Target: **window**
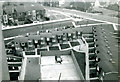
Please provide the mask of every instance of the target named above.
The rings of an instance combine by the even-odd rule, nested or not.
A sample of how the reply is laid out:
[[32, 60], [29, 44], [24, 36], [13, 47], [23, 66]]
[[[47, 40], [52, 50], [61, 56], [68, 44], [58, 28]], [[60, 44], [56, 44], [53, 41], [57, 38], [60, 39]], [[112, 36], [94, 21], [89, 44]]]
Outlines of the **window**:
[[41, 39], [42, 40], [44, 40], [43, 36]]
[[25, 46], [25, 43], [21, 43], [22, 46]]
[[47, 38], [47, 41], [50, 41], [50, 38]]
[[18, 45], [20, 43], [16, 42], [15, 41], [15, 45]]
[[78, 32], [78, 35], [80, 35], [80, 32]]
[[94, 39], [94, 42], [98, 41], [98, 39]]
[[41, 32], [37, 31], [37, 35], [39, 35], [39, 33]]
[[38, 43], [38, 40], [35, 40], [35, 43]]
[[96, 44], [95, 47], [98, 47], [98, 44]]
[[55, 38], [55, 36], [52, 36], [52, 38]]
[[107, 47], [108, 47], [108, 43], [107, 45], [104, 46]]
[[31, 41], [33, 40], [28, 40], [29, 43], [33, 42]]
[[31, 34], [29, 33], [26, 34], [27, 36]]
[[102, 30], [104, 31], [103, 27]]
[[52, 42], [56, 42], [56, 40], [52, 40]]
[[96, 54], [100, 53], [97, 49], [95, 52]]
[[16, 50], [20, 50], [20, 48], [18, 47], [16, 47]]
[[65, 36], [63, 39], [64, 40], [66, 40]]
[[8, 19], [7, 15], [3, 15], [3, 17], [4, 23], [8, 23]]
[[69, 33], [68, 36], [71, 36], [71, 33]]
[[58, 34], [58, 38], [61, 38], [60, 34], [59, 36]]
[[45, 42], [41, 42], [41, 44], [45, 44]]
[[75, 34], [73, 37], [74, 38], [76, 38]]
[[95, 61], [100, 62], [101, 60], [101, 59], [96, 57]]
[[31, 13], [32, 12], [28, 11], [28, 15], [31, 15]]
[[97, 71], [101, 71], [100, 70], [99, 66], [96, 67]]

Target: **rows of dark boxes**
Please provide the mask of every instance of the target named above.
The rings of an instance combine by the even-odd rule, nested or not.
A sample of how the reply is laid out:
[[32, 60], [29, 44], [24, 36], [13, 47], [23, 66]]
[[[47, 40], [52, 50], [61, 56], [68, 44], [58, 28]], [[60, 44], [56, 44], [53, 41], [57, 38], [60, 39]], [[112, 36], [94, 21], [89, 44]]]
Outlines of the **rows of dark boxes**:
[[[115, 30], [114, 32], [113, 25], [109, 24], [110, 25], [106, 25], [94, 26], [93, 30], [94, 36], [94, 37], [96, 40], [96, 45], [97, 43], [96, 47], [97, 45], [96, 49], [100, 51], [99, 52], [98, 57], [101, 58], [102, 62], [101, 60], [100, 65], [102, 68], [102, 73], [103, 73], [102, 77], [105, 79], [107, 78], [105, 77], [104, 76], [104, 72], [107, 72], [108, 70], [113, 71], [112, 67], [113, 68], [118, 69], [117, 63], [116, 64], [115, 66], [115, 62], [117, 62], [119, 62], [115, 60], [117, 60], [118, 52], [118, 47], [116, 47], [114, 46], [119, 44], [117, 44], [118, 40], [119, 37], [116, 37], [117, 33]], [[108, 64], [109, 64], [109, 68], [107, 69], [106, 69]], [[116, 78], [116, 76], [111, 76], [114, 78]], [[114, 64], [114, 65], [112, 64], [113, 62]], [[111, 79], [111, 77], [108, 78]]]
[[[71, 30], [59, 31], [58, 31], [51, 33], [42, 33], [38, 35], [28, 35], [23, 37], [15, 38], [14, 41], [13, 41], [8, 45], [6, 45], [6, 51], [7, 55], [22, 56], [23, 56], [23, 53], [21, 52], [25, 51], [25, 54], [28, 55], [35, 55], [35, 48], [37, 48], [41, 50], [41, 48], [48, 45], [51, 50], [54, 48], [51, 46], [57, 43], [60, 43], [60, 45], [65, 47], [66, 48], [70, 47], [68, 45], [67, 43], [66, 46], [64, 46], [65, 44], [62, 43], [65, 41], [72, 41], [72, 40], [81, 38], [82, 34], [80, 31], [80, 29], [77, 29], [77, 32], [75, 29], [73, 32], [71, 28]], [[19, 75], [19, 72], [13, 72], [15, 73], [11, 72], [13, 73], [10, 72], [10, 79], [13, 80], [17, 80]], [[22, 59], [12, 58], [13, 57], [8, 57], [7, 60], [9, 62], [22, 62]], [[21, 64], [17, 64], [13, 65], [9, 64], [9, 67], [8, 65], [9, 70], [18, 70], [19, 68], [19, 66], [17, 66]], [[73, 46], [78, 45], [78, 42], [74, 43], [76, 42], [71, 42], [71, 43]], [[58, 46], [54, 46], [55, 49], [58, 49]], [[42, 50], [46, 50], [48, 49], [44, 49]], [[16, 75], [16, 77], [13, 76]]]
[[8, 67], [10, 78], [10, 80], [14, 80], [15, 81], [16, 79], [17, 81], [20, 73], [22, 62], [22, 58], [11, 57], [7, 57]]
[[[90, 74], [90, 78], [94, 78], [98, 77], [98, 79], [94, 79], [97, 80], [101, 80], [99, 78], [102, 77], [102, 68], [99, 67], [99, 63], [101, 60], [101, 59], [97, 57], [97, 55], [99, 52], [100, 51], [96, 50], [96, 46], [97, 48], [98, 46], [96, 43], [97, 39], [96, 41], [94, 31], [93, 33], [87, 34], [85, 34], [83, 35], [86, 40], [88, 44], [89, 50], [89, 62]], [[94, 29], [93, 27], [92, 29]]]
[[[15, 50], [14, 43], [12, 40], [10, 44], [6, 46], [6, 50], [7, 56], [8, 67], [10, 78], [10, 80], [14, 81], [13, 80], [15, 81], [16, 79], [17, 81], [20, 73], [22, 62], [22, 57], [18, 57], [18, 53], [16, 52], [19, 52]], [[23, 53], [21, 52], [20, 52], [21, 54]]]
[[9, 71], [10, 70], [19, 70], [19, 66], [21, 66], [21, 64], [14, 64], [16, 65], [12, 64], [8, 64]]
[[[82, 33], [80, 28], [74, 28], [72, 29], [67, 29], [60, 31], [54, 31], [51, 33], [42, 33], [35, 35], [29, 35], [21, 37], [15, 38], [12, 45], [10, 46], [6, 46], [9, 47], [9, 51], [11, 48], [11, 53], [18, 56], [22, 56], [22, 51], [25, 51], [26, 54], [35, 54], [35, 48], [41, 48], [47, 46], [51, 47], [52, 46], [55, 44], [60, 43], [61, 46], [63, 43], [63, 42], [77, 40], [75, 39], [80, 39], [82, 37]], [[8, 51], [7, 54], [10, 54]]]

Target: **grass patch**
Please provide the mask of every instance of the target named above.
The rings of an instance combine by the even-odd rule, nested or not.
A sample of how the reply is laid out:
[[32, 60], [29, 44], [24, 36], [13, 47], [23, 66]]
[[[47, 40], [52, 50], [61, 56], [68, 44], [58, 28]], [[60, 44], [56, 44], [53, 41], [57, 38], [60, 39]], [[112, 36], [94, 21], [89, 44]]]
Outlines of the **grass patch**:
[[59, 47], [57, 46], [53, 46], [48, 48], [50, 49], [48, 50], [59, 50]]
[[63, 49], [70, 48], [69, 44], [60, 44], [61, 49]]
[[96, 67], [96, 61], [93, 61], [89, 62], [90, 69], [91, 68]]
[[103, 23], [104, 22], [100, 22], [91, 20], [85, 20], [81, 21], [75, 22], [76, 25], [80, 25], [91, 24], [99, 23]]
[[80, 69], [81, 69], [82, 72], [84, 77], [85, 77], [85, 53], [81, 53], [79, 52], [73, 51], [78, 64]]
[[45, 49], [37, 49], [37, 54], [40, 55], [40, 52], [43, 51], [47, 51], [46, 47]]
[[72, 47], [80, 45], [80, 43], [76, 41], [77, 42], [70, 42]]
[[35, 55], [35, 51], [27, 51], [26, 50], [25, 55]]

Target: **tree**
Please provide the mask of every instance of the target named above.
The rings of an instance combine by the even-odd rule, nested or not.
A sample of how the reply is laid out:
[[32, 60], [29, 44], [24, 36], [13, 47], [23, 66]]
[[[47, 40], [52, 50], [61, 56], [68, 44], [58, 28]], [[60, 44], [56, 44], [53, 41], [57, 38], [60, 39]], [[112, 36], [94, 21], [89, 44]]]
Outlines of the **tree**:
[[120, 11], [119, 9], [119, 5], [117, 4], [112, 4], [108, 6], [107, 9], [118, 11]]

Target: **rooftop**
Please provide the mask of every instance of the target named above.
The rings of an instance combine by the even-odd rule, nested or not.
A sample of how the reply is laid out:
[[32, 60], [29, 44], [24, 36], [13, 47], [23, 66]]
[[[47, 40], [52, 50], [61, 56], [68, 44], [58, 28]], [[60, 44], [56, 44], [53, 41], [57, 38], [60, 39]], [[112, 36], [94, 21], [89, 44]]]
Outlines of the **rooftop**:
[[[62, 64], [56, 63], [55, 58], [54, 56], [43, 56], [41, 59], [41, 66], [42, 80], [49, 80], [47, 79], [51, 80], [49, 79], [54, 80], [58, 80], [60, 76], [60, 79], [63, 80], [80, 80], [80, 78], [76, 70], [76, 68], [70, 55], [63, 55], [62, 57], [61, 55], [62, 61], [63, 59]], [[61, 78], [60, 75], [60, 73], [61, 74]], [[50, 62], [45, 62], [48, 61]]]

